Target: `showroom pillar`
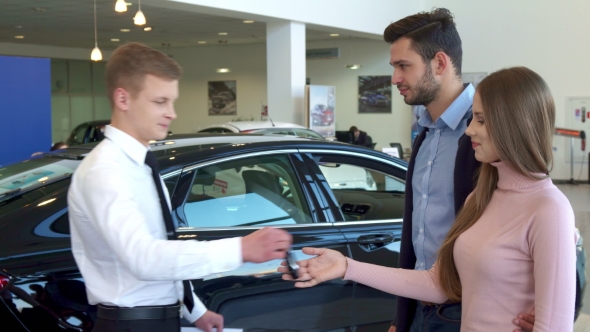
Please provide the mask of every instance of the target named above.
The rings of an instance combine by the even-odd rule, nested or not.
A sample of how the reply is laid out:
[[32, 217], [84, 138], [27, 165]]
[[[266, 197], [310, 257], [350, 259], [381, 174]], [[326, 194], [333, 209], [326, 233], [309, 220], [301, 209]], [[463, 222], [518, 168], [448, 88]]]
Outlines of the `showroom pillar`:
[[305, 32], [305, 24], [296, 22], [273, 22], [267, 24], [267, 87], [268, 115], [274, 121], [281, 121], [305, 125], [304, 104], [304, 97], [306, 74], [306, 66], [305, 49], [306, 45]]

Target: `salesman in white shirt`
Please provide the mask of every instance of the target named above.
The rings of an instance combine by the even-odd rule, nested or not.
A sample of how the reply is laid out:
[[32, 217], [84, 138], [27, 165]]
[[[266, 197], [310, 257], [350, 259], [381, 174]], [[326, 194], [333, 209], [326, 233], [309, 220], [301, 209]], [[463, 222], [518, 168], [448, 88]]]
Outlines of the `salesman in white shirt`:
[[104, 130], [106, 138], [85, 157], [73, 176], [68, 196], [72, 249], [77, 264], [85, 280], [89, 303], [98, 305], [98, 318], [93, 331], [180, 331], [180, 300], [185, 294], [182, 315], [203, 331], [223, 330], [223, 316], [207, 310], [183, 280], [196, 279], [211, 274], [235, 269], [244, 262], [261, 262], [283, 258], [292, 241], [291, 235], [283, 230], [266, 227], [245, 237], [205, 242], [167, 240], [166, 223], [169, 219], [169, 198], [160, 178], [146, 163], [150, 156], [149, 141], [166, 138], [170, 124], [176, 117], [174, 102], [178, 96], [178, 81], [183, 71], [174, 60], [161, 52], [138, 43], [132, 43], [119, 47], [112, 55], [106, 67], [106, 82], [108, 95], [112, 108], [111, 125]]

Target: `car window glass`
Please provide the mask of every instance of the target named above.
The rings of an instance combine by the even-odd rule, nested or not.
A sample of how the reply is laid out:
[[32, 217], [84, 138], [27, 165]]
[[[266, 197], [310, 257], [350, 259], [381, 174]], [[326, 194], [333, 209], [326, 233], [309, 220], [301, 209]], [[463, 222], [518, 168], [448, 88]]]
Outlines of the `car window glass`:
[[205, 133], [224, 133], [231, 132], [231, 131], [224, 128], [208, 128], [210, 129], [205, 129], [198, 132]]
[[403, 213], [405, 189], [405, 181], [388, 174], [365, 167], [351, 164], [319, 161], [319, 167], [333, 193], [346, 221], [391, 219], [402, 218]]
[[267, 156], [248, 158], [221, 163], [197, 169], [184, 206], [184, 211], [189, 227], [216, 227], [295, 224], [312, 222], [307, 204], [298, 181], [287, 156]]
[[283, 130], [277, 129], [273, 130], [268, 130], [268, 134], [282, 135], [295, 136], [296, 136], [295, 133], [291, 130], [285, 129]]
[[177, 175], [169, 177], [166, 177], [164, 180], [165, 185], [168, 191], [170, 196], [171, 196], [174, 191], [176, 184], [180, 175], [180, 174]]
[[295, 132], [299, 137], [310, 138], [323, 139], [323, 136], [315, 132], [310, 130], [300, 129], [296, 129]]
[[73, 142], [76, 144], [83, 144], [84, 142], [86, 132], [88, 128], [86, 125], [82, 125], [75, 129], [75, 130], [73, 134]]

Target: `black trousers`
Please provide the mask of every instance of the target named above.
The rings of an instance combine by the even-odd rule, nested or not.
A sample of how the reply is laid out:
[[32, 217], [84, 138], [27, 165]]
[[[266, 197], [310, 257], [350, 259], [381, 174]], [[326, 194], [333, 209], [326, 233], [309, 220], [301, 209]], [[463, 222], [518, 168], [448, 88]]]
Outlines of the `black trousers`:
[[174, 317], [166, 319], [157, 319], [135, 320], [110, 320], [98, 318], [92, 331], [93, 332], [180, 332], [180, 317]]

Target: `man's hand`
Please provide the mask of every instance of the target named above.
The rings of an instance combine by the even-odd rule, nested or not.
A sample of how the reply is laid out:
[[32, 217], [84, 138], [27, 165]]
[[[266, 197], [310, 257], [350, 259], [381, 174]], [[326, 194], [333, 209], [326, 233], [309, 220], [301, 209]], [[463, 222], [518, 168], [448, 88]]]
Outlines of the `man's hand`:
[[[312, 287], [322, 282], [338, 278], [344, 277], [347, 267], [347, 259], [340, 252], [328, 249], [305, 247], [301, 251], [308, 255], [313, 255], [317, 256], [306, 260], [298, 261], [299, 268], [297, 272], [299, 277], [296, 281], [295, 287], [302, 288]], [[277, 271], [284, 273], [282, 277], [283, 280], [293, 280], [286, 265], [283, 261]]]
[[282, 259], [286, 257], [286, 253], [292, 245], [292, 236], [287, 232], [281, 229], [265, 227], [242, 238], [242, 254], [244, 262], [249, 262], [260, 263], [276, 259]]
[[387, 331], [390, 332], [396, 332], [396, 326], [390, 326], [389, 330]]
[[535, 313], [534, 309], [533, 309], [530, 314], [522, 313], [517, 316], [517, 318], [513, 320], [514, 324], [520, 327], [520, 329], [515, 329], [514, 332], [519, 332], [523, 331], [528, 332], [532, 332], [533, 330], [535, 319]]
[[223, 332], [223, 323], [224, 321], [223, 316], [211, 311], [205, 311], [207, 312], [194, 322], [194, 325], [198, 328], [206, 332], [213, 332], [213, 328], [217, 328], [218, 332]]

